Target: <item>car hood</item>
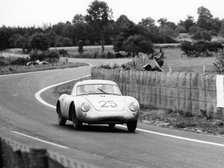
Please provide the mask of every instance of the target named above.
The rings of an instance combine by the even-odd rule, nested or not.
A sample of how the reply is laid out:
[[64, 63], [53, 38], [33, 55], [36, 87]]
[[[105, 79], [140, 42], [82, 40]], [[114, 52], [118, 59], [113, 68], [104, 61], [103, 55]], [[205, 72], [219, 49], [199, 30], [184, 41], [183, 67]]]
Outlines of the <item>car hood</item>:
[[108, 111], [106, 110], [113, 111], [122, 110], [124, 109], [125, 99], [123, 96], [111, 95], [107, 95], [101, 94], [103, 95], [89, 95], [85, 97], [97, 111]]

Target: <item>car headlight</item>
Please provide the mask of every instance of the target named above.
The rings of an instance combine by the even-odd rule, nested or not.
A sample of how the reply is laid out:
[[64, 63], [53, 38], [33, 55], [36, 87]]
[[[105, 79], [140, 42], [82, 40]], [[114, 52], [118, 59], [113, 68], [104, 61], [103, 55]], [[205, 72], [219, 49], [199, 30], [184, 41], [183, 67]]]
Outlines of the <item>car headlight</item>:
[[88, 112], [90, 109], [90, 105], [87, 103], [85, 102], [81, 104], [81, 110], [84, 112]]
[[135, 102], [131, 102], [133, 103], [130, 103], [129, 108], [132, 112], [137, 112], [139, 109], [139, 104]]

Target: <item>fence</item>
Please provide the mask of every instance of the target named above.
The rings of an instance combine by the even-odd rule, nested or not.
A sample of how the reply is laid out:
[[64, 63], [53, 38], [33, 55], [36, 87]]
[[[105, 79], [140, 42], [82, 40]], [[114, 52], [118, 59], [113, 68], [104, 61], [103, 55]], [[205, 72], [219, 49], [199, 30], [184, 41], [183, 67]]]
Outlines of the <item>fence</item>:
[[213, 74], [202, 74], [183, 72], [160, 72], [138, 71], [130, 70], [132, 71], [126, 71], [119, 69], [111, 69], [109, 70], [95, 67], [91, 69], [91, 75], [93, 79], [109, 79], [117, 82], [120, 87], [123, 94], [131, 96], [137, 98], [142, 105], [149, 106], [156, 108], [164, 109], [181, 112], [185, 114], [201, 116], [205, 116], [209, 118], [217, 118], [224, 119], [224, 109], [216, 107], [216, 76]]

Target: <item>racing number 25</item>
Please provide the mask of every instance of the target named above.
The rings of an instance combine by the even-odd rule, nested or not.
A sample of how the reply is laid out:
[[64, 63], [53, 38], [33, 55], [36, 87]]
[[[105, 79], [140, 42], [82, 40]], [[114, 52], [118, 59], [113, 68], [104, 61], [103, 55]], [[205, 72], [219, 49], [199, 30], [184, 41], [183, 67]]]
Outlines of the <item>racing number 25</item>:
[[113, 107], [113, 108], [117, 107], [117, 104], [112, 100], [105, 101], [101, 100], [103, 101], [99, 101], [99, 105], [100, 103], [101, 107], [106, 108]]

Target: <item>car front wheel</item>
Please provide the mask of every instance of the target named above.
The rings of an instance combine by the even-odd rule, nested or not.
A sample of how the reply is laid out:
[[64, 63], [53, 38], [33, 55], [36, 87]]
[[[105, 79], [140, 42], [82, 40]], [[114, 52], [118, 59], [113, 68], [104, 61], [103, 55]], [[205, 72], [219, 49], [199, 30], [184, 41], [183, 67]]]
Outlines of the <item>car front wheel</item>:
[[127, 127], [129, 132], [135, 132], [137, 125], [137, 121], [131, 121], [127, 123]]
[[66, 119], [62, 116], [61, 111], [60, 105], [58, 102], [57, 107], [56, 111], [57, 109], [58, 118], [58, 124], [62, 126], [64, 126], [66, 122]]
[[76, 114], [75, 108], [73, 104], [71, 104], [70, 109], [71, 107], [71, 111], [72, 117], [73, 127], [76, 129], [80, 129], [82, 126], [82, 122], [79, 121]]

